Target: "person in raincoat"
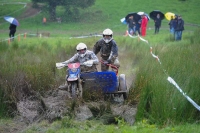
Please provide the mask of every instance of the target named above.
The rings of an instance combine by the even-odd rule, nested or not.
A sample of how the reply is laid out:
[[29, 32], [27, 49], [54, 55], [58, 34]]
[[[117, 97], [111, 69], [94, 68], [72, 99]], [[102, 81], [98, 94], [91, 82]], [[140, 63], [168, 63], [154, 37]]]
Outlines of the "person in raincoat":
[[[118, 58], [118, 47], [116, 43], [113, 39], [113, 33], [111, 29], [105, 29], [103, 32], [103, 38], [97, 41], [93, 48], [93, 52], [96, 54], [98, 54], [100, 52], [101, 59], [103, 62], [107, 62], [108, 64], [112, 64], [119, 68], [120, 66], [120, 64]], [[101, 64], [101, 71], [107, 71], [109, 70], [109, 66], [105, 64]]]
[[162, 21], [160, 17], [160, 14], [157, 14], [157, 16], [154, 21], [155, 25], [155, 34], [158, 34], [159, 32], [159, 30], [161, 26], [161, 21]]
[[9, 28], [10, 32], [9, 31], [9, 36], [11, 40], [14, 40], [15, 32], [16, 32], [16, 28], [17, 26], [13, 24], [10, 24]]
[[141, 14], [143, 15], [140, 17], [142, 17], [141, 26], [141, 34], [142, 36], [146, 36], [146, 30], [147, 28], [148, 20], [145, 14]]

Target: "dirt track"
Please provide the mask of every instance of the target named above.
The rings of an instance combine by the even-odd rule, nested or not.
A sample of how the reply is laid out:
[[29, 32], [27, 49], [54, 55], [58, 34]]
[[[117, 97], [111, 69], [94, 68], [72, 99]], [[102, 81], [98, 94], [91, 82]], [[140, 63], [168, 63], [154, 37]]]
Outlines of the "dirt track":
[[37, 9], [32, 7], [32, 4], [28, 3], [30, 4], [27, 4], [26, 9], [23, 14], [20, 15], [18, 19], [20, 20], [23, 19], [35, 16], [36, 15], [41, 12], [40, 8]]

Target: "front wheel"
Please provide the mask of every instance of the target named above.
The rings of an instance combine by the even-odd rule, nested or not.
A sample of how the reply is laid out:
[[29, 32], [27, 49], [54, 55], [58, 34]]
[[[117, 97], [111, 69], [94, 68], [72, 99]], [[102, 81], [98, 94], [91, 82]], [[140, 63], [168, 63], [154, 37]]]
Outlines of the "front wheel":
[[72, 82], [71, 85], [71, 95], [73, 99], [76, 99], [77, 97], [77, 92], [76, 94], [77, 90], [76, 92], [77, 88], [77, 83], [76, 82]]
[[83, 90], [82, 87], [82, 82], [79, 78], [78, 83], [78, 95], [81, 99], [82, 97]]

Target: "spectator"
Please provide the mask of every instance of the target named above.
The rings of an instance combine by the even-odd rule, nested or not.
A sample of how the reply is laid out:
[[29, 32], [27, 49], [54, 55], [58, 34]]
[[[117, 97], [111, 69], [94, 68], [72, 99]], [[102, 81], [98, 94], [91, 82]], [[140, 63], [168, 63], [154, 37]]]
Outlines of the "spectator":
[[16, 28], [17, 26], [13, 24], [10, 24], [9, 28], [10, 32], [9, 31], [9, 36], [12, 41], [14, 40], [14, 36], [16, 31]]
[[142, 36], [146, 36], [146, 32], [148, 21], [148, 20], [145, 14], [144, 14], [140, 17], [142, 17], [141, 26], [141, 34]]
[[177, 32], [175, 30], [177, 26], [178, 21], [178, 17], [179, 16], [175, 15], [175, 18], [173, 22], [174, 28], [174, 40], [176, 40], [177, 34]]
[[128, 22], [128, 31], [130, 35], [131, 35], [135, 34], [136, 24], [135, 20], [134, 19], [133, 15], [132, 14], [129, 18], [127, 24]]
[[171, 19], [169, 23], [168, 24], [170, 27], [170, 33], [173, 34], [174, 34], [174, 30], [175, 24], [174, 26], [175, 22], [175, 18], [174, 20], [173, 16], [171, 16]]
[[183, 21], [181, 16], [180, 15], [178, 16], [177, 25], [175, 29], [176, 35], [175, 36], [175, 40], [179, 41], [180, 40], [182, 39], [182, 33], [184, 29], [184, 21]]
[[141, 18], [136, 24], [136, 33], [137, 31], [139, 36], [141, 34], [140, 30], [141, 26], [141, 20], [142, 22]]
[[162, 21], [160, 17], [160, 14], [157, 14], [157, 16], [154, 21], [155, 25], [155, 34], [158, 34], [159, 32], [159, 30], [161, 26], [161, 21]]
[[43, 17], [43, 22], [44, 26], [46, 23], [46, 19], [47, 18]]

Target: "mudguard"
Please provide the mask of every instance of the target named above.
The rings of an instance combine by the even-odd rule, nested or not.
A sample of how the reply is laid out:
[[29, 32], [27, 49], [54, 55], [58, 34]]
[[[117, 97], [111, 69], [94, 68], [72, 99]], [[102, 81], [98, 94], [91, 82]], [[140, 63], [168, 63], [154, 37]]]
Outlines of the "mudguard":
[[84, 83], [84, 89], [89, 89], [94, 90], [92, 89], [98, 90], [96, 89], [101, 90], [102, 90], [104, 94], [105, 93], [113, 93], [117, 91], [118, 91], [118, 82], [117, 77], [115, 72], [111, 71], [108, 71], [104, 72], [97, 72], [85, 73], [81, 73], [80, 78], [83, 79]]

